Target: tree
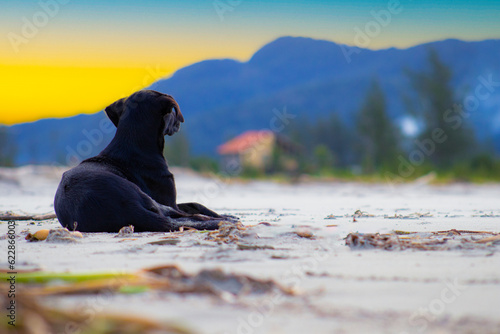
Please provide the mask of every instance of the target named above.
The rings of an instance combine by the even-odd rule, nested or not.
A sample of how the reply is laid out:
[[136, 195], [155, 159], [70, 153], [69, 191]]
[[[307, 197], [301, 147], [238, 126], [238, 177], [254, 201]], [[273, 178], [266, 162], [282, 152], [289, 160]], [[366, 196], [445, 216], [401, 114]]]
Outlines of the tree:
[[318, 120], [315, 126], [315, 145], [325, 145], [333, 155], [335, 167], [346, 167], [352, 162], [354, 137], [351, 130], [341, 119], [337, 113], [332, 112], [328, 117]]
[[14, 166], [15, 153], [16, 151], [15, 146], [11, 137], [9, 134], [7, 127], [0, 126], [0, 166]]
[[325, 161], [329, 161], [329, 168], [344, 168], [349, 166], [353, 161], [353, 146], [354, 136], [351, 128], [339, 117], [338, 113], [332, 112], [332, 113], [313, 122], [305, 118], [297, 119], [289, 125], [288, 132], [289, 136], [294, 142], [298, 143], [305, 148], [296, 160], [299, 162], [299, 169], [304, 172], [313, 172], [315, 168], [316, 157], [315, 150], [318, 146], [322, 147], [319, 152], [321, 156], [331, 155]]
[[332, 169], [334, 165], [334, 156], [329, 147], [323, 144], [319, 144], [321, 145], [316, 146], [313, 153], [314, 155], [314, 159], [317, 167], [320, 172], [325, 171], [332, 170]]
[[[428, 56], [429, 68], [427, 72], [409, 72], [411, 83], [417, 94], [418, 99], [414, 113], [420, 120], [423, 125], [423, 129], [415, 142], [416, 148], [423, 151], [434, 165], [441, 168], [447, 168], [461, 160], [470, 156], [471, 150], [475, 142], [474, 134], [458, 111], [461, 106], [457, 102], [451, 87], [452, 72], [441, 60], [435, 50], [431, 49]], [[435, 141], [436, 133], [441, 133], [439, 140]]]
[[384, 94], [378, 82], [374, 81], [370, 87], [357, 118], [357, 128], [360, 139], [360, 150], [362, 161], [364, 171], [369, 173], [383, 169], [394, 169], [397, 163], [397, 156], [400, 152], [399, 145], [399, 131], [391, 121], [386, 110], [386, 103]]

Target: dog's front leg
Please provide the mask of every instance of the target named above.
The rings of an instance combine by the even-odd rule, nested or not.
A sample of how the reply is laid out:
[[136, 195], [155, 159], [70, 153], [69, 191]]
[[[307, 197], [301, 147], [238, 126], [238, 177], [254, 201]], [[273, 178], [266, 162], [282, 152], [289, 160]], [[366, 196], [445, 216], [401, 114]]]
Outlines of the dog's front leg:
[[198, 203], [194, 202], [189, 202], [191, 203], [182, 203], [177, 205], [179, 209], [180, 210], [186, 213], [191, 214], [198, 214], [210, 217], [222, 219], [232, 221], [239, 221], [239, 218], [235, 216], [229, 215], [220, 215], [213, 211]]

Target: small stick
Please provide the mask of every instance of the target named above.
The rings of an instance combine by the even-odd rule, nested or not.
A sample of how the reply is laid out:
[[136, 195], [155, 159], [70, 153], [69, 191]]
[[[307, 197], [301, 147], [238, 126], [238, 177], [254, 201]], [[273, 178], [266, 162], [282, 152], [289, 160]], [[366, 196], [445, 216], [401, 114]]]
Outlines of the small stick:
[[57, 218], [56, 214], [55, 213], [51, 213], [39, 215], [33, 214], [35, 215], [16, 215], [8, 213], [0, 213], [0, 221], [21, 221], [32, 220], [39, 221], [52, 219]]

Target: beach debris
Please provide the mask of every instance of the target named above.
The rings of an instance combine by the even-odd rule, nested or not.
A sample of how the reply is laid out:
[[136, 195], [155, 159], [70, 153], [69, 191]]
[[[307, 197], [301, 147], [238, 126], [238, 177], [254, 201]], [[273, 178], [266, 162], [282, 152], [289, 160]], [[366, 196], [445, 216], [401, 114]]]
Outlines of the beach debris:
[[242, 222], [235, 222], [237, 223], [226, 221], [222, 221], [219, 225], [219, 229], [217, 230], [208, 232], [206, 239], [211, 241], [215, 241], [219, 243], [233, 243], [238, 242], [242, 238], [250, 235], [246, 231], [247, 228], [243, 226]]
[[399, 241], [397, 235], [393, 234], [384, 234], [382, 235], [378, 233], [368, 233], [364, 234], [360, 233], [349, 233], [346, 238], [346, 245], [351, 248], [362, 249], [379, 248], [389, 250], [396, 248], [400, 249]]
[[178, 238], [164, 238], [164, 239], [151, 242], [147, 243], [149, 244], [152, 245], [176, 245], [181, 242], [180, 241]]
[[[58, 272], [49, 272], [39, 271], [20, 274], [16, 277], [16, 282], [21, 284], [24, 294], [33, 297], [44, 296], [85, 294], [105, 292], [109, 293], [114, 292], [120, 293], [122, 291], [129, 293], [133, 291], [142, 291], [149, 290], [158, 286], [166, 286], [164, 282], [159, 283], [139, 272], [133, 273], [117, 271], [103, 272], [80, 273]], [[0, 272], [0, 278], [8, 277], [8, 273], [5, 274]]]
[[130, 226], [125, 226], [120, 229], [118, 233], [115, 237], [128, 237], [132, 234], [134, 233], [134, 226], [132, 225], [128, 225]]
[[72, 234], [73, 236], [79, 238], [83, 238], [83, 234], [81, 232], [77, 231], [73, 231]]
[[80, 232], [76, 231], [72, 232], [65, 228], [59, 228], [57, 229], [43, 229], [36, 232], [32, 234], [28, 233], [25, 239], [31, 242], [36, 241], [41, 241], [45, 240], [48, 242], [77, 242], [77, 239], [83, 238], [83, 236]]
[[338, 219], [332, 214], [329, 215], [323, 219]]
[[179, 229], [179, 231], [172, 232], [170, 233], [175, 233], [192, 232], [197, 232], [198, 230], [196, 228], [184, 226], [180, 226]]
[[54, 213], [40, 214], [26, 214], [22, 215], [16, 214], [10, 211], [5, 211], [7, 212], [0, 212], [0, 221], [19, 221], [34, 220], [39, 221], [52, 219], [57, 218], [56, 214]]
[[407, 215], [403, 215], [395, 213], [394, 216], [389, 216], [385, 215], [384, 218], [387, 219], [418, 219], [428, 217], [432, 217], [432, 216], [429, 212], [425, 213], [420, 213], [416, 212]]
[[125, 242], [138, 240], [138, 238], [130, 238], [122, 237], [124, 238], [120, 238], [122, 239], [118, 241], [118, 243], [122, 243]]
[[258, 245], [242, 243], [237, 243], [237, 248], [240, 250], [252, 250], [271, 249], [276, 249], [272, 246], [266, 245]]
[[346, 214], [346, 217], [351, 217], [353, 218], [353, 222], [357, 222], [357, 219], [355, 218], [363, 218], [374, 217], [374, 215], [360, 210], [359, 209], [355, 211], [353, 215], [349, 216], [350, 215]]
[[[495, 235], [499, 234], [495, 232], [481, 231], [462, 230], [451, 229], [451, 230], [440, 231], [434, 232], [432, 233], [441, 234], [453, 233], [458, 234], [486, 234]], [[411, 233], [415, 233], [417, 232], [413, 232]]]
[[299, 228], [294, 231], [294, 233], [298, 236], [304, 238], [313, 239], [314, 237], [314, 235], [312, 231], [308, 228]]
[[269, 258], [274, 259], [278, 259], [280, 260], [292, 258], [288, 255], [284, 254], [274, 254]]
[[490, 218], [496, 218], [500, 217], [500, 215], [496, 214], [495, 215], [492, 211], [491, 213], [487, 214], [489, 213], [484, 213], [473, 215], [471, 216], [473, 217]]
[[56, 229], [52, 229], [50, 230], [46, 239], [46, 242], [50, 242], [71, 243], [75, 243], [79, 241], [77, 239], [83, 238], [83, 236], [80, 232], [76, 231], [74, 232], [70, 231], [66, 228], [60, 228]]
[[48, 235], [50, 230], [48, 229], [41, 229], [43, 230], [39, 230], [33, 234], [29, 233], [26, 235], [25, 240], [32, 241], [41, 241], [46, 239]]
[[[137, 334], [141, 333], [148, 334], [160, 333], [175, 334], [189, 334], [194, 332], [178, 324], [172, 322], [158, 321], [131, 314], [108, 314], [105, 312], [98, 312], [90, 318], [85, 312], [80, 312], [76, 309], [72, 310], [50, 308], [41, 303], [31, 295], [21, 294], [16, 294], [16, 305], [17, 315], [14, 332], [19, 334], [38, 333], [42, 334], [51, 333], [61, 333], [68, 332], [68, 328], [76, 329], [82, 333], [104, 334], [109, 333]], [[6, 286], [1, 286], [0, 305], [7, 305], [8, 302], [7, 297], [8, 294]]]
[[290, 295], [293, 291], [284, 287], [272, 280], [257, 279], [243, 274], [227, 273], [218, 268], [212, 269], [204, 269], [195, 274], [188, 275], [175, 265], [162, 266], [146, 269], [145, 272], [155, 274], [155, 278], [160, 278], [167, 279], [169, 283], [168, 290], [180, 293], [193, 293], [210, 294], [224, 298], [227, 293], [236, 296], [255, 294], [265, 294], [273, 292], [279, 292]]
[[[396, 231], [392, 233], [385, 234], [375, 233], [351, 233], [346, 236], [346, 245], [353, 249], [372, 249], [397, 250], [413, 249], [422, 250], [451, 250], [458, 249], [462, 250], [469, 249], [486, 249], [489, 247], [500, 243], [500, 235], [497, 235], [492, 232], [468, 231], [452, 229], [452, 230], [429, 232], [414, 232]], [[476, 240], [478, 235], [483, 236], [480, 240]]]
[[[16, 278], [16, 282], [26, 284], [44, 284], [58, 282], [60, 286], [63, 283], [81, 283], [95, 281], [117, 280], [123, 282], [129, 282], [132, 280], [138, 280], [139, 275], [135, 273], [130, 273], [117, 271], [82, 273], [58, 272], [49, 272], [36, 270], [38, 271], [32, 271], [20, 273], [20, 275]], [[8, 273], [0, 272], [0, 281], [7, 277]]]
[[360, 210], [359, 209], [355, 211], [353, 215], [354, 218], [361, 218], [374, 217], [374, 215]]
[[[23, 290], [23, 295], [32, 298], [44, 296], [97, 293], [101, 292], [130, 293], [142, 293], [146, 291], [156, 290], [174, 293], [208, 294], [226, 299], [227, 295], [238, 296], [254, 294], [259, 295], [277, 292], [289, 295], [294, 294], [293, 290], [289, 289], [270, 279], [258, 279], [243, 274], [227, 273], [218, 268], [212, 269], [203, 269], [193, 274], [188, 274], [175, 265], [165, 265], [144, 269], [133, 273], [116, 271], [106, 272], [77, 273], [61, 272], [57, 273], [39, 271], [20, 274], [16, 277], [16, 281]], [[0, 279], [4, 280], [9, 277], [7, 272], [0, 272]], [[7, 285], [0, 285], [0, 289]]]
[[477, 243], [500, 243], [500, 234], [498, 235], [489, 237], [485, 238], [484, 238], [480, 240], [474, 241]]

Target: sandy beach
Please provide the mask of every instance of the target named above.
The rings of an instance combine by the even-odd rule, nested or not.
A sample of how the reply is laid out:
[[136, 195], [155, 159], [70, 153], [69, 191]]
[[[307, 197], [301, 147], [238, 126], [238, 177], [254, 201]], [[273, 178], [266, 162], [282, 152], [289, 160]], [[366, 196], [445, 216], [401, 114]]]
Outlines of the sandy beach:
[[[181, 292], [152, 289], [134, 293], [70, 294], [48, 295], [39, 299], [42, 304], [55, 308], [89, 313], [89, 320], [96, 314], [106, 313], [139, 316], [162, 322], [173, 322], [195, 333], [500, 333], [500, 241], [479, 242], [500, 233], [500, 184], [457, 184], [437, 186], [419, 183], [397, 185], [332, 182], [310, 182], [291, 185], [260, 181], [245, 182], [203, 177], [188, 171], [174, 169], [178, 191], [178, 202], [197, 201], [219, 212], [239, 216], [244, 228], [228, 230], [227, 234], [190, 231], [170, 233], [136, 233], [120, 237], [115, 234], [85, 234], [72, 243], [23, 240], [28, 232], [61, 227], [56, 219], [40, 221], [18, 221], [17, 226], [17, 270], [39, 269], [46, 272], [71, 273], [107, 272], [130, 273], [153, 267], [174, 265], [187, 275], [194, 276], [208, 270], [273, 282], [273, 287], [263, 291], [234, 291], [234, 286], [210, 279], [219, 293]], [[53, 212], [53, 198], [63, 168], [27, 166], [15, 169], [0, 169], [0, 212], [10, 211], [16, 214], [41, 214]], [[369, 233], [388, 234], [391, 239], [380, 247], [349, 247], [345, 238], [352, 233], [363, 236]], [[1, 267], [7, 269], [7, 238], [0, 239]], [[1, 222], [0, 235], [7, 234], [7, 222]]]

